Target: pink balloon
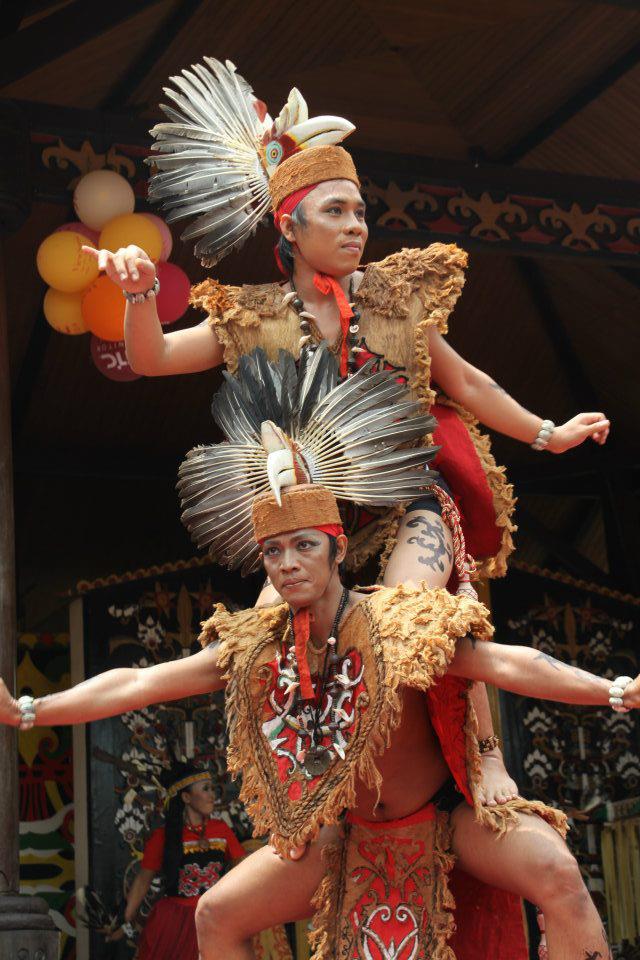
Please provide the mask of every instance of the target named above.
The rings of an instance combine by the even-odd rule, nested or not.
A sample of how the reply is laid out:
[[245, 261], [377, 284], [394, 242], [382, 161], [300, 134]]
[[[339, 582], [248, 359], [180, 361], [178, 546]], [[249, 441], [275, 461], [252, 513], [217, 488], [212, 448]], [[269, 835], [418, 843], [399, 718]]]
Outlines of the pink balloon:
[[125, 382], [139, 379], [140, 375], [134, 372], [129, 365], [124, 341], [105, 341], [92, 334], [90, 346], [91, 357], [95, 365], [104, 376], [114, 381]]
[[169, 325], [177, 321], [187, 311], [190, 293], [190, 281], [187, 275], [181, 268], [174, 264], [160, 261], [157, 265], [157, 273], [160, 285], [160, 291], [157, 297], [157, 307], [159, 319], [162, 325]]
[[172, 250], [173, 242], [172, 232], [164, 220], [155, 214], [147, 213], [142, 214], [149, 219], [157, 226], [162, 238], [162, 248], [159, 260], [164, 261], [168, 260]]
[[58, 227], [54, 232], [69, 231], [75, 232], [86, 237], [97, 247], [98, 246], [99, 232], [93, 230], [80, 221], [75, 221], [66, 223]]

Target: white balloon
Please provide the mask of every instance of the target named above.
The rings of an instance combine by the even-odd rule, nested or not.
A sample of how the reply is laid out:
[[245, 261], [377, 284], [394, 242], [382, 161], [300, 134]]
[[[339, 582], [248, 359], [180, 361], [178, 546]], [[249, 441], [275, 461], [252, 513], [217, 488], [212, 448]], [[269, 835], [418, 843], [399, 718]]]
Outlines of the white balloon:
[[76, 215], [84, 224], [94, 230], [101, 230], [107, 222], [117, 216], [133, 213], [135, 205], [135, 197], [132, 187], [124, 177], [112, 170], [103, 169], [89, 172], [81, 178], [76, 187], [73, 200]]

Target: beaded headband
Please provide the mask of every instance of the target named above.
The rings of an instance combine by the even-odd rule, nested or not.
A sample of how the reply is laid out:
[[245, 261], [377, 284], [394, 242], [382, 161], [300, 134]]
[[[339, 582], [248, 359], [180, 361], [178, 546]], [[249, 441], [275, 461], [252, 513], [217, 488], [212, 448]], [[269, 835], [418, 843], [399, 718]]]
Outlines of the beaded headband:
[[185, 777], [173, 784], [168, 788], [166, 801], [167, 803], [184, 790], [195, 783], [198, 782], [211, 779], [211, 774], [207, 770]]

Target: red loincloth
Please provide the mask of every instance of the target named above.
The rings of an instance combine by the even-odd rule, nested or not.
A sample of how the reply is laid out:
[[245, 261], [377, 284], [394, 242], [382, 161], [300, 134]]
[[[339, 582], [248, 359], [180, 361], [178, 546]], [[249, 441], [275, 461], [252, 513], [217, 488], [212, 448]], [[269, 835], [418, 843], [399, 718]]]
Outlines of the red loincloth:
[[502, 530], [497, 526], [493, 495], [480, 459], [466, 426], [456, 411], [450, 407], [435, 403], [431, 411], [438, 421], [433, 435], [434, 443], [442, 447], [433, 460], [434, 469], [439, 471], [451, 489], [460, 513], [468, 554], [477, 559], [494, 556], [499, 552], [502, 541]]

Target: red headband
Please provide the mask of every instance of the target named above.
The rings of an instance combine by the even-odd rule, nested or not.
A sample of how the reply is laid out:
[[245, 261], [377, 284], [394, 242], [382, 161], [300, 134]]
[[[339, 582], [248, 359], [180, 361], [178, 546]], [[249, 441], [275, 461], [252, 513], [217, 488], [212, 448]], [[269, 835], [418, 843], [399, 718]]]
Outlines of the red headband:
[[[337, 537], [344, 534], [344, 530], [341, 525], [334, 523], [335, 524], [315, 525], [309, 529], [317, 530], [331, 536]], [[258, 541], [261, 547], [264, 542], [266, 539], [270, 539], [270, 537], [266, 537]], [[285, 532], [292, 532], [290, 531], [282, 531]]]
[[291, 215], [297, 206], [311, 191], [315, 189], [318, 184], [312, 184], [295, 191], [284, 199], [274, 214], [274, 223], [278, 231], [281, 232], [281, 217], [286, 214]]
[[335, 524], [318, 525], [313, 528], [330, 536], [336, 537], [344, 534], [344, 530], [342, 526], [343, 525]]
[[[281, 233], [281, 217], [286, 214], [291, 215], [298, 205], [318, 184], [314, 184], [309, 186], [301, 188], [288, 196], [284, 199], [274, 214], [274, 224], [277, 230]], [[274, 247], [274, 255], [278, 268], [283, 275], [288, 276], [280, 257], [278, 247], [278, 243]]]

